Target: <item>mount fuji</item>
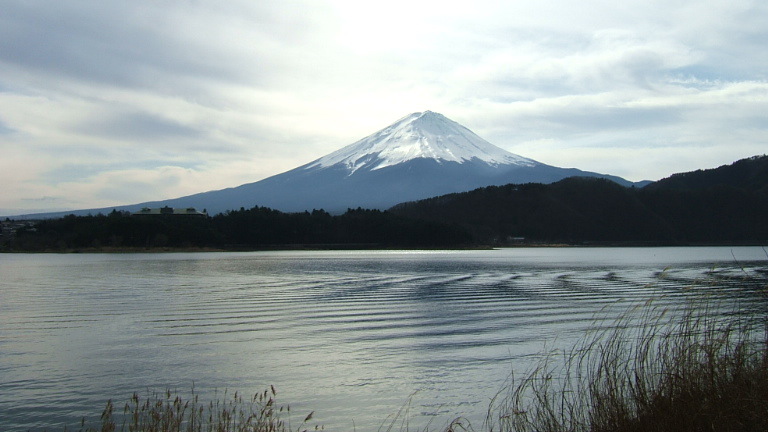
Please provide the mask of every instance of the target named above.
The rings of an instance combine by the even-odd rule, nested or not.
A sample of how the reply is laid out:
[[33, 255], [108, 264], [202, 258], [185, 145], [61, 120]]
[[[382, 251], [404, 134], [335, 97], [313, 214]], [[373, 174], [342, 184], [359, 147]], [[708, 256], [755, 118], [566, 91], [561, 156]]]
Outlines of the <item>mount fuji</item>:
[[[288, 212], [323, 209], [332, 213], [342, 212], [349, 208], [385, 209], [402, 202], [427, 198], [450, 193], [467, 191], [481, 187], [514, 183], [549, 183], [573, 176], [585, 176], [606, 178], [626, 186], [634, 184], [619, 177], [567, 168], [554, 167], [506, 151], [484, 140], [468, 129], [438, 113], [426, 111], [410, 114], [381, 130], [356, 142], [300, 167], [262, 180], [232, 188], [201, 193], [179, 198], [118, 207], [115, 209], [134, 211], [144, 207], [193, 207], [207, 210], [210, 215], [241, 207], [250, 208], [258, 205]], [[86, 211], [93, 213], [113, 208]]]

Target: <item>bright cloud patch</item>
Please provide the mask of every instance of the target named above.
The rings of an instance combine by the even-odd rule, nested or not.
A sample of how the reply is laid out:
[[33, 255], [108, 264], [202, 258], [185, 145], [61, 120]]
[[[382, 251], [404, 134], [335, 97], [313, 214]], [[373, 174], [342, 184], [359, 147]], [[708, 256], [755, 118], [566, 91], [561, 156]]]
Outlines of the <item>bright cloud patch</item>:
[[411, 112], [429, 110], [442, 112], [503, 149], [550, 164], [606, 172], [634, 180], [657, 179], [679, 171], [716, 166], [765, 152], [768, 104], [768, 56], [763, 55], [768, 38], [768, 4], [754, 0], [672, 3], [653, 0], [635, 4], [600, 1], [506, 2], [483, 0], [472, 3], [394, 1], [373, 5], [344, 0], [272, 2], [235, 1], [159, 2], [146, 0], [92, 3], [84, 0], [29, 2], [12, 0], [4, 3], [0, 23], [0, 175], [5, 190], [0, 197], [0, 212], [92, 207], [152, 200], [247, 183], [299, 166], [353, 143], [385, 123]]

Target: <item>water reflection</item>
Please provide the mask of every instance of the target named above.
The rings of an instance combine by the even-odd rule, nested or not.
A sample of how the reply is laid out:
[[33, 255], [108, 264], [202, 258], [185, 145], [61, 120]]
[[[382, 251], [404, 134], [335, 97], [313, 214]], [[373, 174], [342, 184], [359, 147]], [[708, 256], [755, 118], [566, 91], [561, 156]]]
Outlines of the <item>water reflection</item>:
[[125, 400], [135, 391], [177, 389], [183, 393], [194, 387], [204, 399], [228, 389], [254, 393], [273, 383], [295, 412], [316, 411], [315, 419], [332, 429], [377, 429], [387, 416], [396, 412], [414, 391], [412, 427], [416, 429], [436, 413], [446, 420], [462, 414], [480, 424], [488, 403], [512, 369], [524, 369], [543, 348], [572, 343], [603, 316], [606, 324], [629, 307], [653, 298], [656, 305], [676, 307], [693, 298], [722, 299], [727, 309], [766, 314], [765, 294], [768, 259], [761, 248], [702, 248], [550, 249], [542, 248], [480, 251], [412, 252], [404, 251], [239, 253], [235, 254], [9, 255], [0, 260], [0, 428], [7, 430], [75, 425], [82, 415], [96, 416], [106, 399]]

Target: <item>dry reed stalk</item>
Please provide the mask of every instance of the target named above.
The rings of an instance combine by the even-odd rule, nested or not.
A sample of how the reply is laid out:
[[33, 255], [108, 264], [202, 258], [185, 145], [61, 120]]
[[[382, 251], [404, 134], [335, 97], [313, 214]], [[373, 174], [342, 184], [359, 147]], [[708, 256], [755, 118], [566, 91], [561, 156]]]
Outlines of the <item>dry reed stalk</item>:
[[[169, 390], [162, 394], [155, 393], [143, 400], [135, 393], [125, 405], [121, 419], [115, 419], [113, 402], [109, 400], [102, 414], [99, 426], [86, 426], [84, 422], [79, 432], [262, 432], [293, 432], [290, 422], [290, 406], [277, 406], [275, 387], [271, 387], [247, 400], [237, 393], [230, 399], [225, 394], [223, 399], [210, 402], [206, 405], [200, 403], [198, 395], [192, 389], [192, 396], [188, 401]], [[295, 431], [308, 431], [307, 425], [314, 413], [310, 413]], [[311, 429], [320, 430], [317, 425]]]
[[768, 431], [768, 325], [763, 318], [736, 316], [726, 319], [714, 314], [714, 309], [707, 305], [689, 305], [683, 314], [670, 314], [647, 305], [641, 308], [639, 323], [636, 319], [637, 310], [627, 314], [615, 323], [614, 329], [595, 332], [570, 351], [550, 353], [529, 373], [511, 385], [508, 394], [500, 396], [489, 411], [487, 423], [490, 431], [601, 432]]

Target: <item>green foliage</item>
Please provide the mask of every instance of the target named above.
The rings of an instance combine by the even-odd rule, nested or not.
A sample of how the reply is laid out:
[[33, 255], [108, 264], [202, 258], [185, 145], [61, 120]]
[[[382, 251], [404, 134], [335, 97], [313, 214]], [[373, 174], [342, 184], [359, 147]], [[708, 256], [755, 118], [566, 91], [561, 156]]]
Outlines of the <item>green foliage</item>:
[[36, 224], [33, 230], [21, 231], [5, 246], [6, 250], [25, 251], [111, 250], [200, 248], [243, 249], [290, 247], [448, 247], [470, 243], [470, 235], [457, 225], [411, 219], [378, 210], [351, 209], [343, 215], [333, 216], [322, 210], [300, 213], [286, 213], [263, 207], [226, 212], [212, 218], [180, 215], [133, 216], [127, 213], [113, 212], [108, 215], [84, 216], [70, 215], [60, 219], [44, 220]]
[[357, 209], [350, 209], [342, 215], [333, 216], [322, 210], [300, 213], [284, 213], [263, 207], [256, 207], [246, 210], [232, 211], [214, 218], [214, 225], [231, 245], [323, 245], [330, 247], [337, 245], [353, 245], [373, 247], [442, 246], [454, 246], [468, 243], [471, 237], [462, 229], [454, 225], [438, 222], [430, 222], [412, 219], [377, 210]]
[[768, 240], [768, 156], [738, 162], [732, 166], [679, 178], [674, 177], [642, 189], [626, 188], [607, 180], [592, 178], [570, 178], [549, 185], [529, 184], [486, 187], [469, 192], [444, 196], [396, 206], [390, 211], [406, 217], [460, 224], [472, 232], [477, 243], [504, 243], [508, 238], [523, 237], [530, 241], [579, 243], [594, 242], [627, 242], [660, 244], [723, 243], [762, 243]]
[[676, 190], [681, 191], [704, 190], [720, 186], [727, 185], [735, 189], [766, 192], [768, 187], [768, 156], [763, 155], [740, 160], [729, 165], [725, 165], [717, 168], [676, 174], [649, 185], [643, 189], [654, 190]]
[[20, 230], [13, 240], [4, 239], [1, 249], [26, 251], [125, 248], [210, 248], [241, 249], [291, 247], [455, 247], [473, 244], [509, 244], [511, 239], [522, 237], [531, 242], [568, 243], [700, 244], [743, 243], [756, 244], [768, 242], [768, 155], [743, 160], [717, 169], [675, 175], [640, 189], [623, 187], [605, 179], [574, 177], [551, 184], [530, 184], [495, 186], [398, 205], [388, 211], [353, 209], [335, 217], [322, 210], [299, 213], [286, 213], [263, 207], [235, 210], [209, 218], [164, 215], [137, 217], [114, 211], [108, 215], [78, 217], [71, 215], [61, 219], [41, 221], [34, 229]]
[[136, 248], [171, 247], [199, 247], [216, 243], [220, 238], [206, 219], [189, 217], [134, 217], [129, 214], [112, 211], [108, 216], [102, 215], [76, 216], [70, 215], [63, 218], [39, 221], [33, 230], [19, 232], [11, 245], [14, 250], [52, 250], [116, 248], [132, 247]]

